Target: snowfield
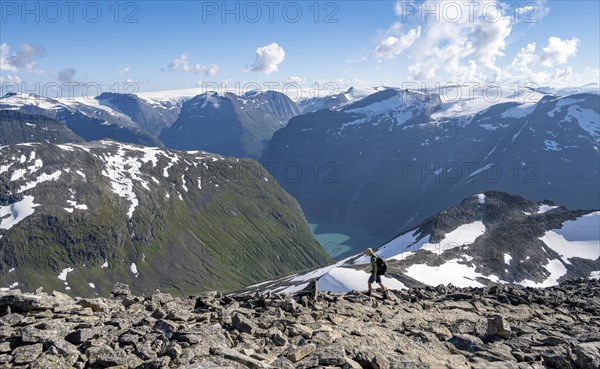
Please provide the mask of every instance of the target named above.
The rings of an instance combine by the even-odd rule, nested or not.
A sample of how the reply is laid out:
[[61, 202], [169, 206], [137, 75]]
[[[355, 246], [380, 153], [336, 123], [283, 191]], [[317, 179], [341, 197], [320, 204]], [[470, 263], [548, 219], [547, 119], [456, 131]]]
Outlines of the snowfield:
[[410, 266], [405, 274], [410, 277], [423, 283], [433, 286], [450, 283], [457, 287], [483, 287], [484, 285], [476, 280], [478, 278], [486, 278], [494, 282], [500, 282], [497, 276], [485, 276], [475, 271], [476, 267], [464, 264], [460, 264], [459, 261], [463, 262], [469, 258], [466, 254], [462, 259], [456, 259], [450, 260], [439, 266], [435, 267], [424, 264], [417, 264]]
[[560, 254], [564, 262], [570, 264], [570, 258], [578, 258], [596, 260], [600, 257], [600, 241], [599, 237], [600, 223], [600, 212], [595, 212], [583, 216], [575, 220], [565, 222], [562, 228], [548, 231], [540, 239], [550, 248]]

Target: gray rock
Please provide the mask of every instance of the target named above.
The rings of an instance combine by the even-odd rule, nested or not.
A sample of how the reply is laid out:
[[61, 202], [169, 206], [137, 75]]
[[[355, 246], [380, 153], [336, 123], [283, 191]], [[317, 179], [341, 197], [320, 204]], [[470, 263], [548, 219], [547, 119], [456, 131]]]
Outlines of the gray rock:
[[509, 339], [511, 335], [511, 329], [509, 324], [505, 320], [502, 316], [497, 315], [487, 320], [487, 335], [492, 336], [496, 336], [501, 337], [505, 339]]
[[319, 365], [332, 366], [342, 366], [345, 361], [345, 352], [344, 347], [340, 344], [335, 344], [323, 347], [319, 347], [316, 354], [319, 360]]
[[116, 283], [112, 289], [111, 291], [111, 295], [115, 297], [127, 297], [131, 295], [131, 292], [129, 286], [125, 284], [121, 283]]
[[6, 292], [0, 292], [0, 311], [1, 311], [9, 307], [11, 312], [19, 312], [19, 313], [50, 309], [54, 306], [55, 302], [53, 299], [45, 295], [23, 294], [18, 291], [8, 291]]
[[242, 354], [235, 350], [227, 348], [217, 348], [219, 349], [212, 350], [212, 354], [222, 356], [227, 359], [235, 361], [250, 368], [273, 368], [273, 367], [263, 362], [257, 360], [246, 355]]
[[293, 363], [288, 359], [285, 357], [279, 357], [269, 365], [273, 366], [274, 368], [281, 369], [294, 369], [295, 367]]
[[253, 334], [257, 328], [256, 325], [247, 318], [241, 314], [239, 313], [235, 313], [232, 317], [232, 326], [240, 332], [244, 333]]
[[545, 365], [552, 368], [557, 369], [570, 369], [573, 367], [569, 361], [564, 355], [550, 354], [543, 353], [541, 356]]
[[463, 335], [454, 335], [448, 342], [454, 346], [458, 349], [464, 351], [472, 352], [476, 350], [478, 346], [483, 345], [483, 342], [477, 337], [470, 335], [465, 334]]
[[63, 368], [67, 369], [71, 367], [70, 366], [63, 357], [50, 354], [44, 353], [41, 355], [32, 362], [30, 368], [33, 369], [44, 369]]
[[42, 353], [43, 349], [43, 345], [40, 343], [31, 345], [21, 346], [17, 348], [12, 351], [13, 361], [16, 364], [26, 364], [30, 363], [38, 358], [38, 356]]
[[313, 353], [316, 349], [316, 345], [311, 343], [306, 345], [298, 347], [292, 351], [287, 355], [287, 357], [291, 362], [295, 363], [299, 361], [309, 355]]

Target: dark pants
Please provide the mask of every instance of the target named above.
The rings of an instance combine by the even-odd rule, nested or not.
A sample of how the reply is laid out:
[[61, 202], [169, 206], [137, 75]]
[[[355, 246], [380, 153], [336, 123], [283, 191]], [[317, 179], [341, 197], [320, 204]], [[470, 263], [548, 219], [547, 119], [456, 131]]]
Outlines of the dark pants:
[[369, 284], [376, 282], [379, 284], [383, 283], [382, 282], [381, 279], [381, 275], [373, 273], [372, 273], [368, 281]]

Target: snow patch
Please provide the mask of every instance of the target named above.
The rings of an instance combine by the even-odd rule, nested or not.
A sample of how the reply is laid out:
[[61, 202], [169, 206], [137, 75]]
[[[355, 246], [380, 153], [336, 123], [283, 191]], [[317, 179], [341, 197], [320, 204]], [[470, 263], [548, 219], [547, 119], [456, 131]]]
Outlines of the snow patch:
[[544, 150], [547, 151], [560, 151], [562, 150], [557, 142], [553, 140], [549, 140], [548, 139], [544, 140], [545, 147]]
[[563, 223], [562, 228], [548, 231], [539, 239], [545, 243], [548, 247], [557, 252], [566, 263], [570, 263], [570, 258], [580, 258], [592, 260], [597, 260], [600, 256], [600, 212], [595, 212], [583, 216], [571, 221], [567, 221]]
[[600, 114], [590, 109], [584, 109], [578, 106], [570, 106], [567, 111], [567, 115], [564, 120], [570, 122], [574, 119], [576, 120], [581, 128], [586, 131], [598, 142], [600, 142], [600, 120], [599, 118]]
[[486, 278], [494, 282], [499, 282], [498, 277], [493, 275], [489, 276], [485, 276], [475, 271], [477, 267], [459, 263], [463, 259], [452, 259], [439, 266], [429, 266], [425, 264], [416, 264], [407, 268], [406, 275], [428, 285], [433, 286], [450, 283], [457, 287], [484, 287], [484, 285], [476, 280], [478, 278]]
[[[482, 221], [476, 221], [458, 227], [454, 230], [446, 234], [444, 238], [438, 243], [430, 243], [430, 237], [424, 236], [417, 240], [418, 236], [417, 231], [412, 233], [408, 232], [394, 239], [377, 250], [376, 254], [390, 260], [402, 260], [411, 255], [416, 251], [420, 249], [430, 251], [434, 253], [441, 254], [446, 250], [472, 244], [478, 237], [485, 233], [486, 228]], [[370, 258], [365, 255], [355, 260], [354, 265], [362, 265], [370, 263]]]
[[76, 201], [68, 200], [67, 201], [72, 208], [80, 210], [88, 210], [88, 209], [87, 205], [83, 204], [78, 204]]
[[75, 270], [72, 268], [66, 268], [61, 271], [61, 272], [58, 276], [59, 279], [66, 282], [67, 278], [67, 274], [70, 272], [72, 272]]
[[533, 112], [535, 110], [536, 104], [521, 104], [514, 107], [508, 109], [503, 113], [499, 117], [506, 118], [523, 118], [527, 116]]
[[22, 221], [34, 213], [35, 207], [40, 206], [40, 204], [34, 204], [34, 196], [26, 196], [20, 201], [7, 206], [0, 207], [0, 219], [2, 220], [0, 223], [0, 229], [8, 230]]
[[[343, 268], [339, 267], [330, 270], [318, 279], [318, 286], [320, 290], [342, 293], [354, 290], [358, 291], [367, 289], [367, 282], [370, 276], [367, 272], [348, 268]], [[406, 289], [406, 285], [395, 279], [382, 276], [382, 282], [386, 288], [393, 289], [393, 290]]]
[[551, 210], [558, 208], [558, 206], [552, 206], [545, 204], [543, 204], [539, 206], [539, 211], [538, 209], [537, 214], [543, 214]]
[[322, 268], [320, 268], [304, 274], [296, 276], [289, 281], [294, 282], [300, 282], [309, 281], [313, 279], [318, 278], [332, 270], [339, 267], [343, 266], [351, 258], [347, 258], [336, 263]]
[[531, 287], [542, 288], [554, 286], [558, 284], [558, 280], [567, 273], [567, 269], [561, 261], [557, 259], [554, 259], [549, 261], [547, 265], [544, 267], [550, 274], [548, 278], [544, 281], [540, 283], [529, 280], [525, 280], [514, 283], [525, 287]]

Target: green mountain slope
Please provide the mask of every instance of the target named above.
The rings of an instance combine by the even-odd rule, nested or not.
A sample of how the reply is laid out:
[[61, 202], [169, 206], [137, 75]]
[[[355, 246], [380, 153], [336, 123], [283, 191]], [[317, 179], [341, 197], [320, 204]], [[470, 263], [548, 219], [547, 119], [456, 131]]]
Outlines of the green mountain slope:
[[298, 204], [255, 161], [221, 157], [203, 152], [177, 152], [102, 141], [80, 145], [29, 144], [0, 147], [0, 287], [17, 287], [28, 290], [41, 286], [80, 295], [106, 294], [116, 281], [129, 283], [135, 291], [148, 292], [159, 289], [182, 294], [213, 289], [234, 289], [262, 280], [316, 266], [327, 261], [327, 256], [312, 236]]

